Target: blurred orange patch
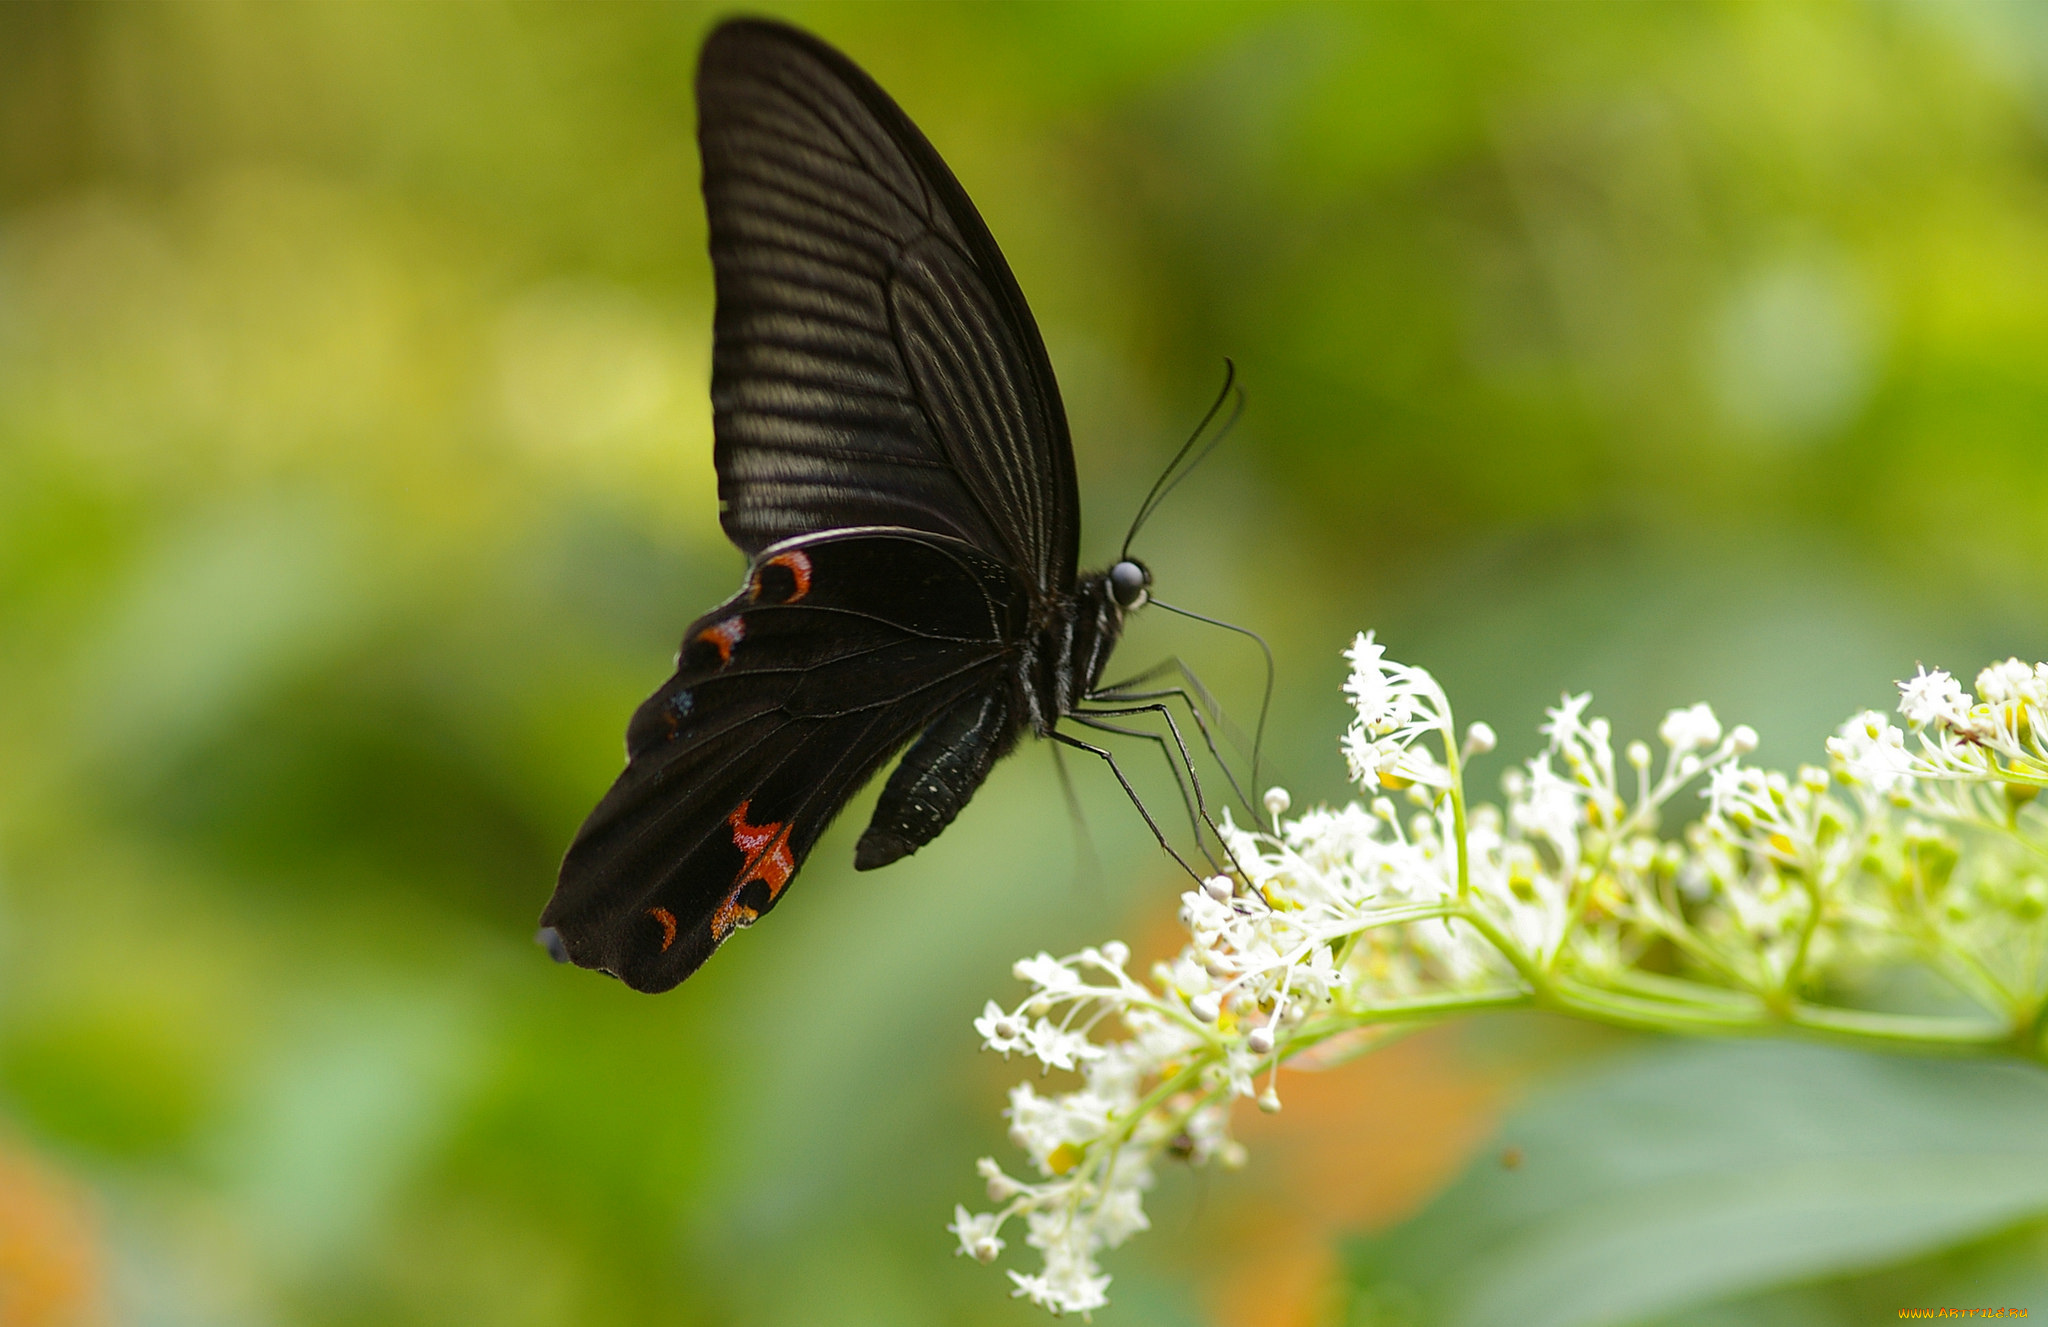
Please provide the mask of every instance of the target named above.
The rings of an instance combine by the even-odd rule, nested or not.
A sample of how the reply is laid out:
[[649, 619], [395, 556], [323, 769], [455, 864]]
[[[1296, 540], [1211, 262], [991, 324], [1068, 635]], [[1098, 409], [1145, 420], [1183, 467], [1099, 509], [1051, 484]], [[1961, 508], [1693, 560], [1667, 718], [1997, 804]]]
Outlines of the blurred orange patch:
[[0, 1327], [95, 1327], [109, 1320], [103, 1295], [104, 1262], [87, 1195], [79, 1187], [28, 1154], [0, 1146]]
[[[1242, 1101], [1233, 1112], [1233, 1133], [1249, 1149], [1249, 1165], [1233, 1179], [1232, 1201], [1214, 1204], [1204, 1226], [1234, 1253], [1216, 1261], [1206, 1292], [1214, 1321], [1233, 1327], [1314, 1327], [1335, 1320], [1339, 1243], [1348, 1235], [1388, 1227], [1414, 1213], [1462, 1171], [1477, 1148], [1491, 1136], [1515, 1089], [1526, 1079], [1526, 1069], [1492, 1056], [1484, 1066], [1460, 1051], [1461, 1024], [1416, 1032], [1326, 1071], [1283, 1071], [1280, 1082], [1283, 1111], [1268, 1117]], [[1132, 972], [1148, 972], [1153, 961], [1169, 959], [1187, 938], [1176, 922], [1161, 913], [1142, 935]]]
[[1235, 1327], [1307, 1327], [1332, 1320], [1338, 1245], [1344, 1236], [1393, 1224], [1417, 1210], [1462, 1170], [1473, 1153], [1491, 1134], [1512, 1083], [1505, 1069], [1485, 1070], [1460, 1054], [1456, 1026], [1411, 1036], [1328, 1072], [1283, 1072], [1280, 1087], [1285, 1108], [1276, 1116], [1242, 1108], [1235, 1115], [1236, 1132], [1253, 1157], [1243, 1177], [1247, 1191], [1218, 1216], [1234, 1255], [1220, 1263], [1208, 1291], [1215, 1321]]

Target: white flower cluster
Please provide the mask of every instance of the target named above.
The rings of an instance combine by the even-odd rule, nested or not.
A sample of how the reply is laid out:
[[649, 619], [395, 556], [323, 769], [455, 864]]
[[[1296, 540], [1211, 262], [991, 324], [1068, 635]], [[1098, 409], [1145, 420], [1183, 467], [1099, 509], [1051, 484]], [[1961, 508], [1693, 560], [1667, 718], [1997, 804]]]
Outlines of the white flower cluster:
[[[1058, 1313], [1086, 1313], [1105, 1304], [1109, 1277], [1100, 1273], [1095, 1256], [1148, 1226], [1141, 1195], [1151, 1185], [1153, 1158], [1167, 1146], [1196, 1161], [1207, 1161], [1224, 1146], [1222, 1109], [1191, 1106], [1188, 1096], [1207, 1090], [1220, 1041], [1184, 1002], [1162, 997], [1129, 975], [1127, 946], [1114, 941], [1060, 960], [1043, 953], [1015, 964], [1015, 977], [1031, 985], [1031, 994], [1012, 1010], [990, 1001], [974, 1024], [986, 1048], [1037, 1060], [1044, 1070], [1076, 1071], [1082, 1079], [1079, 1089], [1047, 1097], [1026, 1081], [1012, 1089], [1008, 1111], [1011, 1140], [1029, 1156], [1037, 1181], [1012, 1178], [990, 1157], [978, 1163], [994, 1212], [972, 1213], [960, 1206], [951, 1227], [963, 1253], [991, 1263], [1005, 1246], [999, 1232], [1014, 1217], [1026, 1220], [1026, 1242], [1044, 1256], [1039, 1273], [1010, 1272], [1015, 1294]], [[1090, 1035], [1113, 1015], [1124, 1037], [1098, 1042]]]
[[2048, 732], [2048, 663], [2028, 665], [2010, 657], [1979, 672], [1975, 698], [1945, 671], [1920, 669], [1914, 678], [1900, 683], [1900, 710], [1917, 743], [1908, 749], [1906, 734], [1877, 712], [1866, 712], [1847, 722], [1827, 747], [1847, 773], [1885, 793], [1897, 792], [1920, 780], [2036, 789], [2048, 784]]
[[[2008, 1053], [2048, 1000], [2048, 824], [2030, 804], [2048, 776], [2048, 665], [1997, 664], [1980, 676], [1976, 701], [1940, 672], [1901, 684], [1917, 750], [1879, 714], [1857, 715], [1829, 744], [1835, 769], [1804, 767], [1791, 777], [1742, 765], [1759, 740], [1746, 725], [1726, 730], [1705, 704], [1671, 711], [1659, 728], [1662, 759], [1640, 740], [1616, 751], [1607, 721], [1587, 716], [1588, 695], [1566, 696], [1541, 725], [1547, 749], [1503, 778], [1504, 805], [1467, 807], [1462, 764], [1496, 745], [1492, 729], [1474, 723], [1460, 743], [1447, 697], [1426, 670], [1391, 662], [1369, 634], [1353, 642], [1345, 691], [1355, 710], [1342, 749], [1369, 802], [1282, 819], [1292, 799], [1277, 787], [1265, 796], [1271, 832], [1222, 824], [1239, 875], [1215, 875], [1180, 897], [1187, 944], [1139, 981], [1121, 943], [1021, 961], [1014, 972], [1031, 990], [1013, 1009], [990, 1002], [975, 1025], [985, 1047], [1072, 1075], [1068, 1091], [1015, 1087], [1006, 1116], [1036, 1178], [1018, 1178], [982, 1159], [992, 1212], [955, 1211], [960, 1252], [992, 1263], [1014, 1218], [1044, 1259], [1040, 1272], [1009, 1271], [1016, 1293], [1055, 1312], [1088, 1313], [1108, 1302], [1098, 1256], [1148, 1225], [1142, 1202], [1161, 1159], [1241, 1164], [1228, 1113], [1239, 1097], [1279, 1111], [1278, 1066], [1332, 1063], [1417, 1023], [1490, 1007], [1545, 1007], [1631, 1026], [1702, 1032], [1800, 1031], [1891, 1046], [1920, 1040]], [[2006, 1022], [1945, 1027], [1812, 1003], [1814, 991], [1853, 982], [1861, 964], [1920, 957]], [[1670, 799], [1704, 781], [1705, 814], [1672, 836], [1659, 823]], [[1957, 836], [1980, 830], [2003, 837], [1965, 853]]]

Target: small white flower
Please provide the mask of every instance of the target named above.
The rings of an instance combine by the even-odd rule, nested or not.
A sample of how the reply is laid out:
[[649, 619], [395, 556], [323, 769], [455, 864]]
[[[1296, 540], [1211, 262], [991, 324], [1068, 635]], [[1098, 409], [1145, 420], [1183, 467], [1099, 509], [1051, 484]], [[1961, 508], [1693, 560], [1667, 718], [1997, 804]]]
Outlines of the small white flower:
[[1866, 784], [1882, 795], [1910, 785], [1913, 777], [1913, 758], [1904, 747], [1904, 733], [1876, 711], [1865, 711], [1844, 723], [1827, 743], [1828, 753], [1841, 762], [1847, 777]]
[[1001, 1223], [993, 1213], [970, 1214], [964, 1206], [956, 1205], [954, 1221], [946, 1228], [958, 1236], [959, 1244], [955, 1254], [970, 1256], [984, 1264], [993, 1262], [1006, 1244], [996, 1233]]
[[1101, 1136], [1110, 1125], [1114, 1106], [1086, 1090], [1053, 1097], [1038, 1095], [1028, 1081], [1011, 1087], [1009, 1108], [1005, 1112], [1011, 1122], [1010, 1137], [1046, 1174], [1057, 1174], [1054, 1157], [1064, 1145], [1078, 1151]]
[[[1034, 1304], [1049, 1310], [1056, 1316], [1067, 1311], [1078, 1311], [1068, 1301], [1068, 1292], [1064, 1284], [1055, 1284], [1049, 1276], [1009, 1270], [1008, 1275], [1015, 1285], [1012, 1295], [1017, 1298], [1027, 1298]], [[1105, 1290], [1108, 1280], [1105, 1276], [1102, 1283]]]
[[1394, 693], [1382, 664], [1386, 649], [1375, 642], [1373, 633], [1365, 633], [1357, 636], [1344, 655], [1353, 668], [1343, 690], [1351, 697], [1360, 722], [1370, 729], [1392, 719]]
[[1539, 727], [1539, 732], [1556, 744], [1583, 728], [1582, 714], [1591, 701], [1591, 692], [1583, 692], [1576, 695], [1567, 694], [1562, 697], [1558, 706], [1546, 710], [1546, 722]]
[[1701, 793], [1710, 803], [1713, 814], [1724, 817], [1746, 814], [1751, 806], [1751, 785], [1757, 772], [1730, 763], [1716, 767], [1709, 776], [1708, 787]]
[[1056, 995], [1074, 990], [1083, 984], [1081, 978], [1062, 962], [1042, 951], [1034, 957], [1020, 960], [1013, 965], [1013, 974], [1018, 980], [1031, 983], [1044, 993]]
[[1011, 1051], [1026, 1049], [1024, 1037], [1026, 1027], [1022, 1020], [1010, 1014], [992, 1000], [986, 1003], [982, 1016], [974, 1020], [975, 1030], [982, 1036], [984, 1048], [998, 1051], [1007, 1057]]
[[1119, 1185], [1106, 1194], [1092, 1216], [1093, 1235], [1106, 1248], [1116, 1248], [1132, 1235], [1150, 1229], [1150, 1223], [1142, 1205], [1142, 1193], [1138, 1187]]
[[1901, 696], [1899, 710], [1914, 727], [1923, 727], [1933, 724], [1961, 725], [1968, 723], [1969, 699], [1958, 683], [1946, 671], [1938, 670], [1930, 673], [1922, 666], [1914, 678], [1898, 683]]
[[1659, 726], [1658, 735], [1665, 745], [1675, 752], [1706, 750], [1719, 742], [1722, 734], [1721, 724], [1708, 704], [1701, 702], [1686, 708], [1671, 710]]
[[1580, 819], [1580, 796], [1574, 785], [1561, 778], [1552, 770], [1548, 755], [1529, 760], [1523, 794], [1510, 806], [1510, 820], [1514, 827], [1527, 834], [1545, 839], [1561, 852], [1569, 851], [1575, 859]]
[[1000, 1204], [1005, 1203], [1025, 1191], [1026, 1186], [1006, 1174], [992, 1157], [982, 1157], [977, 1162], [976, 1171], [986, 1182], [989, 1201]]
[[1981, 670], [1976, 680], [1976, 692], [1984, 700], [1994, 706], [2017, 702], [2041, 705], [2045, 697], [2037, 681], [2035, 669], [2014, 657]]
[[1081, 1032], [1062, 1028], [1041, 1017], [1024, 1033], [1024, 1042], [1029, 1053], [1050, 1068], [1072, 1070], [1082, 1061], [1100, 1057], [1104, 1051]]

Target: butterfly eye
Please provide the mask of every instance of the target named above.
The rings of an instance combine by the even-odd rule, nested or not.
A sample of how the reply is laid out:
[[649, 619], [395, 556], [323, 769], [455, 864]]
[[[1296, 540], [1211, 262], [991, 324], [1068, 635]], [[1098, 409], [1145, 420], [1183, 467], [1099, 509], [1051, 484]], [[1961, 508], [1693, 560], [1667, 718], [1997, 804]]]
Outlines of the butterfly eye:
[[1137, 608], [1144, 603], [1151, 580], [1149, 570], [1141, 563], [1128, 559], [1116, 563], [1111, 569], [1108, 577], [1112, 594], [1119, 607], [1127, 611]]

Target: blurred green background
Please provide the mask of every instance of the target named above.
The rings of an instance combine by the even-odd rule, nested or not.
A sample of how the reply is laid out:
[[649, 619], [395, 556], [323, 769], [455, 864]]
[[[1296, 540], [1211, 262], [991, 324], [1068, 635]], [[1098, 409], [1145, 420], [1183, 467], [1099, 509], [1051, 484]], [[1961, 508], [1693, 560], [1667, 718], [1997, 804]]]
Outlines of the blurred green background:
[[[1089, 871], [1044, 752], [1021, 751], [937, 844], [886, 873], [853, 877], [858, 806], [812, 857], [792, 904], [665, 998], [547, 963], [530, 938], [562, 847], [617, 768], [626, 715], [666, 672], [681, 626], [737, 584], [743, 564], [717, 531], [706, 394], [711, 313], [689, 94], [695, 49], [718, 10], [689, 5], [20, 5], [0, 6], [0, 1313], [8, 1324], [927, 1324], [1036, 1322], [995, 1273], [949, 1256], [951, 1204], [977, 1199], [973, 1157], [1009, 1154], [998, 1112], [1013, 1071], [978, 1051], [968, 1021], [1022, 953], [1121, 935], [1145, 951], [1171, 946], [1175, 879], [1100, 771], [1076, 770], [1100, 867]], [[901, 100], [976, 198], [1036, 308], [1074, 421], [1091, 563], [1110, 556], [1139, 497], [1236, 358], [1250, 405], [1238, 433], [1159, 513], [1139, 543], [1166, 598], [1267, 632], [1280, 658], [1271, 762], [1302, 802], [1343, 796], [1339, 649], [1368, 627], [1527, 755], [1543, 703], [1584, 687], [1628, 735], [1695, 698], [1763, 731], [1763, 761], [1790, 766], [1918, 661], [1970, 672], [1994, 657], [2048, 655], [2048, 19], [2038, 5], [1829, 3], [1652, 5], [771, 5], [841, 45]], [[1654, 1136], [1680, 1198], [1635, 1229], [1712, 1202], [1678, 1181], [1762, 1156], [1780, 1179], [1816, 1137], [1855, 1142], [1851, 1179], [1892, 1178], [1867, 1238], [1806, 1239], [1875, 1204], [1824, 1179], [1736, 1186], [1727, 1212], [1614, 1256], [1657, 1284], [1555, 1321], [1864, 1322], [1918, 1302], [2048, 1304], [2041, 1213], [1939, 1159], [2048, 1133], [2038, 1078], [1856, 1063], [1804, 1050], [1702, 1076], [1722, 1047], [1658, 1047], [1517, 1021], [1423, 1039], [1295, 1088], [1241, 1176], [1170, 1176], [1152, 1202], [1156, 1230], [1110, 1258], [1117, 1324], [1481, 1321], [1547, 1285], [1528, 1242], [1496, 1257], [1461, 1308], [1399, 1279], [1464, 1283], [1505, 1173], [1583, 1205]], [[1149, 614], [1119, 658], [1188, 657], [1248, 727], [1262, 674], [1242, 640]], [[1640, 1136], [1636, 1124], [1720, 1091], [1710, 1124]], [[1516, 1133], [1560, 1142], [1508, 1173], [1493, 1158]], [[1730, 1235], [1775, 1219], [1765, 1258]], [[1637, 1097], [1563, 1070], [1598, 1062]]]

